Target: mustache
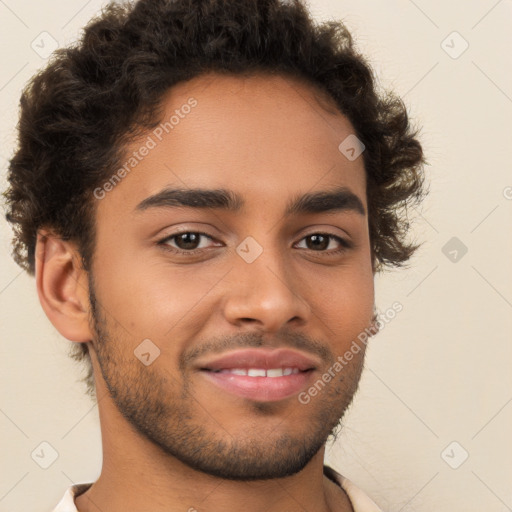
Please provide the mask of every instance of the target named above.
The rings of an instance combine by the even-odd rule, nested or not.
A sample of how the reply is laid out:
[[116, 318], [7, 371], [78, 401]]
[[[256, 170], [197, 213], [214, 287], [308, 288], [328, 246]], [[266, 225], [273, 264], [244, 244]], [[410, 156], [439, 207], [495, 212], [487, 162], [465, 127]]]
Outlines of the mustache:
[[317, 355], [327, 364], [332, 362], [335, 358], [332, 352], [325, 343], [314, 340], [302, 333], [286, 331], [270, 339], [266, 334], [257, 332], [243, 333], [233, 336], [222, 336], [211, 339], [210, 340], [183, 352], [179, 359], [179, 367], [182, 372], [197, 359], [206, 354], [219, 354], [227, 351], [236, 349], [260, 347], [271, 348], [285, 348], [298, 349], [302, 351]]

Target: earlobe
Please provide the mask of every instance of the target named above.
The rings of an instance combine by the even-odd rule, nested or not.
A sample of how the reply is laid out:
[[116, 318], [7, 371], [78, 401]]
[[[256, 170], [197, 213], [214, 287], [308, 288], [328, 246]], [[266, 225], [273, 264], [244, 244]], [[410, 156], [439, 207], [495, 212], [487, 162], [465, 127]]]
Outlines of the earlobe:
[[35, 273], [37, 290], [40, 302], [48, 318], [59, 332], [70, 341], [86, 342], [92, 339], [89, 323], [89, 295], [87, 273], [82, 267], [79, 253], [74, 244], [46, 230], [38, 231], [35, 253]]

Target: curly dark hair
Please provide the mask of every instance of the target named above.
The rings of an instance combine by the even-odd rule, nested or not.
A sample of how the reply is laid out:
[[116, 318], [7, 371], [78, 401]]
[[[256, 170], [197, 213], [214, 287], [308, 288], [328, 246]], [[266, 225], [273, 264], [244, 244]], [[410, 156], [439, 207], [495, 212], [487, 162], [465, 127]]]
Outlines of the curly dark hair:
[[[294, 77], [325, 93], [353, 125], [356, 135], [365, 145], [363, 156], [366, 173], [370, 240], [375, 272], [386, 266], [402, 266], [419, 246], [406, 240], [409, 228], [407, 207], [420, 201], [426, 193], [423, 168], [426, 161], [402, 100], [390, 90], [380, 93], [370, 65], [355, 49], [351, 34], [341, 21], [314, 22], [302, 0], [141, 0], [131, 4], [110, 4], [85, 27], [82, 37], [75, 45], [55, 51], [46, 68], [33, 77], [22, 93], [17, 150], [10, 162], [7, 176], [9, 187], [4, 193], [7, 207], [6, 218], [14, 226], [13, 257], [22, 268], [33, 276], [37, 231], [44, 227], [66, 240], [73, 240], [79, 249], [84, 268], [88, 270], [94, 250], [94, 216], [96, 200], [92, 191], [111, 176], [122, 161], [126, 145], [161, 122], [161, 97], [174, 85], [210, 71], [233, 74], [270, 73]], [[78, 360], [90, 359], [86, 343], [74, 344], [70, 355]], [[88, 392], [93, 395], [92, 369], [89, 365]]]

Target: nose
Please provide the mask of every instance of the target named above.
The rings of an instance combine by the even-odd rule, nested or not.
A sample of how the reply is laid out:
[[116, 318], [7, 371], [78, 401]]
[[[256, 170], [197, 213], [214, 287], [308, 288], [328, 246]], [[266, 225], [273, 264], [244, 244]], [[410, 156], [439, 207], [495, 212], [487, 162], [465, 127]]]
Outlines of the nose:
[[266, 332], [276, 332], [293, 324], [297, 327], [304, 325], [308, 320], [311, 313], [311, 309], [305, 300], [301, 297], [299, 287], [299, 277], [293, 274], [293, 268], [278, 250], [273, 251], [265, 250], [256, 260], [250, 263], [235, 255], [234, 267], [230, 274], [229, 286], [224, 304], [224, 315], [228, 322], [237, 327], [241, 327], [251, 324]]

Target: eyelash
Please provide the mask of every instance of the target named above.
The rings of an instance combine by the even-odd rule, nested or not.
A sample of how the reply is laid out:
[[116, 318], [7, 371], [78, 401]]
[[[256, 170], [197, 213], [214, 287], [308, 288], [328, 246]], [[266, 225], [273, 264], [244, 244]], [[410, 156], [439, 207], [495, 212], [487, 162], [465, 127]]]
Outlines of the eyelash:
[[[166, 237], [158, 242], [158, 245], [162, 247], [163, 250], [171, 252], [175, 254], [194, 255], [204, 252], [205, 248], [200, 249], [184, 250], [169, 246], [166, 242], [173, 239], [178, 236], [185, 234], [195, 234], [204, 236], [214, 241], [214, 238], [208, 234], [200, 231], [183, 231]], [[353, 248], [353, 244], [350, 242], [336, 235], [320, 232], [315, 232], [304, 236], [301, 240], [316, 235], [320, 235], [328, 237], [330, 239], [334, 239], [338, 241], [341, 247], [335, 250], [327, 251], [319, 251], [309, 250], [312, 252], [321, 254], [322, 253], [332, 256], [342, 253]]]

